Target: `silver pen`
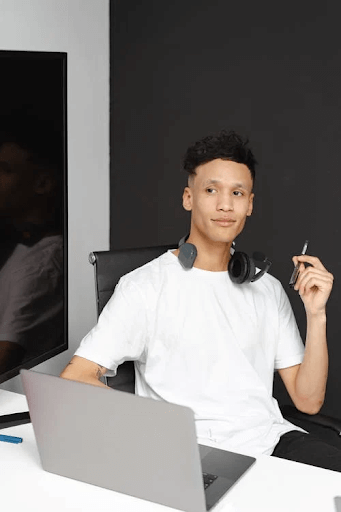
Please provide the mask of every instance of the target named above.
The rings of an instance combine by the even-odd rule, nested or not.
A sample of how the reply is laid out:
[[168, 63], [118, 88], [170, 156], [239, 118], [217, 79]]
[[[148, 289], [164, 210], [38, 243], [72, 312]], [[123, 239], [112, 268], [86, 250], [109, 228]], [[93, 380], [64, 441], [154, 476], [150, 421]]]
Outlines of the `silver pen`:
[[[298, 277], [299, 273], [300, 262], [298, 262], [294, 269], [289, 282], [289, 286], [293, 288], [294, 287]], [[306, 240], [302, 249], [301, 254], [302, 255], [306, 254], [307, 249], [309, 241], [307, 240]]]

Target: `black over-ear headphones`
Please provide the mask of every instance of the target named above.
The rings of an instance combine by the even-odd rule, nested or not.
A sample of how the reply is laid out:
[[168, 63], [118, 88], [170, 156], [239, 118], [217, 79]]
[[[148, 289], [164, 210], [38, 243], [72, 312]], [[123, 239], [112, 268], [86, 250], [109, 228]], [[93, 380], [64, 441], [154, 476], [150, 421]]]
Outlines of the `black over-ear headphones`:
[[[232, 255], [228, 265], [228, 272], [232, 282], [238, 284], [254, 282], [261, 278], [269, 269], [272, 263], [265, 255], [259, 252], [254, 252], [252, 259], [244, 252], [235, 251], [234, 247], [235, 243], [233, 241], [233, 246], [231, 250]], [[193, 267], [197, 254], [197, 250], [194, 244], [186, 243], [186, 241], [190, 235], [185, 235], [179, 242], [178, 246], [180, 250], [178, 257], [180, 263], [184, 269], [188, 270]], [[265, 263], [265, 267], [256, 274], [256, 266], [254, 260]]]

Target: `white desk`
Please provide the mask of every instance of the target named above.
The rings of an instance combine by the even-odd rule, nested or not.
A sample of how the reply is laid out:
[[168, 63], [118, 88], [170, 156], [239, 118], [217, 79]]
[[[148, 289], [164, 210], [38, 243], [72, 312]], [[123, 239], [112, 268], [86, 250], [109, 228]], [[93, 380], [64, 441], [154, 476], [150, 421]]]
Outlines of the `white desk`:
[[[42, 470], [31, 423], [0, 431], [0, 433], [22, 437], [25, 441], [18, 445], [0, 442], [0, 476], [1, 502], [9, 511], [25, 510], [25, 512], [55, 512], [70, 511], [89, 512], [94, 510], [148, 512], [169, 512], [173, 509], [73, 480], [48, 473]], [[214, 512], [335, 512], [333, 496], [341, 495], [341, 473], [326, 470], [262, 455], [256, 463], [230, 491]], [[25, 396], [0, 389], [0, 414], [6, 414], [28, 410]]]

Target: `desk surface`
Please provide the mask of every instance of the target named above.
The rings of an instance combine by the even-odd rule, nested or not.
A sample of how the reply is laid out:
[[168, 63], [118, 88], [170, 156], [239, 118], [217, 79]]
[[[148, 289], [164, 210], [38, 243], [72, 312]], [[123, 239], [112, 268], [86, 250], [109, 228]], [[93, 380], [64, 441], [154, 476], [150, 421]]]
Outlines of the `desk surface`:
[[[25, 512], [38, 512], [42, 511], [59, 512], [64, 510], [84, 512], [96, 510], [130, 510], [136, 512], [169, 512], [173, 509], [128, 496], [119, 493], [48, 473], [42, 469], [31, 423], [2, 430], [1, 433], [18, 436], [24, 439], [23, 443], [18, 445], [0, 442], [1, 503], [6, 503], [8, 510], [25, 510]], [[254, 465], [230, 491], [213, 512], [299, 512], [305, 510], [312, 512], [336, 512], [334, 504], [334, 496], [341, 496], [341, 473], [330, 471], [276, 458], [261, 456]], [[0, 415], [28, 410], [25, 396], [6, 391], [0, 389]]]

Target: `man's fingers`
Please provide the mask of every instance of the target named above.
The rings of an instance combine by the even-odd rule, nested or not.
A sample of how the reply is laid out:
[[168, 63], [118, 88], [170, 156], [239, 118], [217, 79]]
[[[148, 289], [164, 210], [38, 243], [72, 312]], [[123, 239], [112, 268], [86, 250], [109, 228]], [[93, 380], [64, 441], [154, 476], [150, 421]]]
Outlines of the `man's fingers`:
[[317, 269], [326, 270], [319, 258], [315, 257], [316, 256], [304, 255], [297, 255], [299, 256], [295, 256], [292, 258], [295, 265], [299, 262], [304, 263], [308, 263]]
[[329, 272], [320, 270], [313, 267], [309, 267], [303, 269], [298, 277], [295, 287], [296, 290], [300, 289], [301, 293], [305, 289], [311, 288], [316, 285], [319, 288], [328, 290], [332, 288], [334, 277]]
[[303, 277], [301, 281], [297, 282], [295, 286], [295, 289], [300, 289], [298, 290], [303, 291], [311, 288], [316, 287], [322, 290], [323, 289], [328, 290], [330, 289], [332, 285], [332, 281], [326, 277], [324, 276], [319, 276], [310, 274]]

